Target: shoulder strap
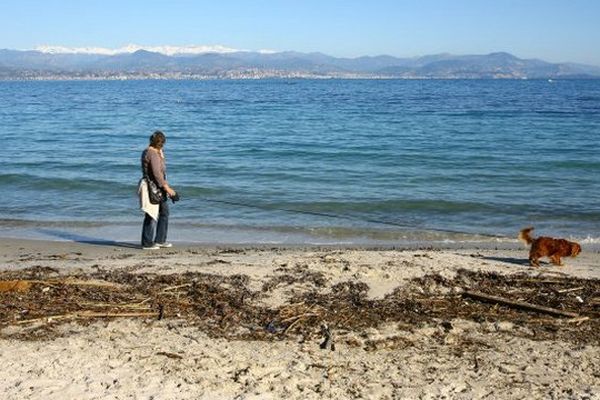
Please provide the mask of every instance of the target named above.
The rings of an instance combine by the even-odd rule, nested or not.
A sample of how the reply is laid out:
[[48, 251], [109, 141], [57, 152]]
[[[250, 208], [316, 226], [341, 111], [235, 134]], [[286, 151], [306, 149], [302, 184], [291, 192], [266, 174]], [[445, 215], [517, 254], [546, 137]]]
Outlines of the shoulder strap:
[[148, 180], [150, 179], [155, 180], [150, 175], [148, 165], [149, 167], [149, 162], [146, 162], [147, 155], [150, 150], [147, 148], [143, 151], [142, 156], [142, 161], [141, 159], [143, 178], [144, 178]]

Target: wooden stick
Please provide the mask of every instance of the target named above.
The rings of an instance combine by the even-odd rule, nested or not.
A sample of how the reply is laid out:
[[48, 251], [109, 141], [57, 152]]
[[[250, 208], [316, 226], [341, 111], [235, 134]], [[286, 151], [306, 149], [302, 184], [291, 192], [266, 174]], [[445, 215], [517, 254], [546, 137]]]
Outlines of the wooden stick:
[[48, 322], [56, 319], [60, 319], [65, 318], [71, 316], [68, 314], [64, 314], [60, 315], [55, 315], [42, 317], [33, 319], [17, 321], [14, 323], [17, 325], [32, 323], [44, 321], [44, 322]]
[[10, 280], [6, 281], [0, 281], [0, 292], [25, 292], [29, 290], [31, 286], [31, 282], [26, 280]]
[[311, 317], [317, 317], [320, 315], [318, 314], [308, 312], [303, 314], [297, 315], [281, 320], [282, 323], [284, 323], [295, 320], [300, 319]]
[[320, 348], [322, 349], [326, 349], [329, 347], [331, 351], [335, 351], [335, 345], [333, 335], [330, 330], [327, 324], [323, 323], [321, 326], [321, 332], [324, 336], [324, 341], [320, 344]]
[[91, 286], [113, 288], [120, 288], [124, 286], [117, 283], [101, 280], [94, 279], [88, 280], [84, 280], [67, 277], [66, 279], [37, 280], [29, 280], [7, 281], [0, 281], [0, 283], [13, 282], [19, 282], [23, 284], [41, 284], [54, 287], [56, 285], [61, 284], [65, 285], [82, 286]]
[[569, 289], [558, 290], [558, 293], [566, 293], [570, 292], [577, 291], [584, 289], [586, 287], [580, 286], [582, 287], [578, 287]]
[[578, 318], [579, 314], [548, 307], [541, 306], [525, 302], [510, 300], [502, 297], [489, 295], [479, 292], [467, 290], [463, 292], [463, 296], [470, 297], [475, 299], [493, 303], [501, 304], [516, 308], [530, 310], [553, 315], [570, 317], [573, 318]]
[[104, 308], [116, 308], [139, 309], [148, 309], [150, 306], [138, 303], [116, 304], [108, 303], [86, 302], [78, 302], [77, 304], [81, 306], [91, 307]]
[[162, 290], [161, 293], [167, 292], [173, 290], [175, 290], [181, 288], [188, 287], [192, 285], [191, 283], [187, 283], [187, 284], [178, 285], [176, 286], [168, 287]]
[[156, 312], [136, 313], [104, 313], [98, 312], [84, 311], [82, 312], [77, 312], [59, 315], [55, 315], [27, 320], [17, 321], [16, 323], [17, 325], [37, 322], [44, 321], [49, 322], [53, 320], [71, 318], [98, 318], [111, 317], [109, 318], [118, 317], [155, 317], [158, 315]]
[[581, 317], [579, 318], [575, 318], [565, 321], [568, 323], [575, 323], [578, 325], [579, 325], [583, 322], [587, 321], [591, 318], [587, 317]]
[[173, 353], [161, 351], [156, 353], [158, 355], [162, 355], [172, 359], [183, 359], [183, 356]]
[[77, 318], [86, 318], [119, 317], [155, 317], [158, 315], [157, 312], [147, 312], [115, 313], [107, 313], [95, 312], [83, 311], [85, 312], [73, 313], [72, 315]]
[[80, 286], [91, 286], [111, 288], [121, 288], [124, 286], [117, 283], [101, 280], [94, 279], [86, 280], [69, 278], [62, 280], [53, 280], [48, 283], [69, 285]]
[[302, 316], [297, 319], [285, 329], [284, 334], [286, 334], [295, 326], [302, 320], [303, 320], [303, 318]]

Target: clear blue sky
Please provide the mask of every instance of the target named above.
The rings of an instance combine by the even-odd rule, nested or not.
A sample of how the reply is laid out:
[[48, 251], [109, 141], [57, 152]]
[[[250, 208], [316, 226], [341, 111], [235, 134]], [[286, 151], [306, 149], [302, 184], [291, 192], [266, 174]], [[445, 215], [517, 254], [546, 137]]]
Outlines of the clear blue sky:
[[553, 62], [569, 61], [600, 65], [600, 0], [287, 0], [163, 0], [0, 0], [0, 48], [29, 49], [39, 45], [85, 46], [117, 48], [130, 43], [149, 46], [166, 45], [221, 45], [238, 49], [316, 52], [345, 57], [387, 54], [400, 57], [425, 55], [446, 52], [456, 54], [481, 54], [498, 51], [506, 51], [523, 58], [538, 58]]

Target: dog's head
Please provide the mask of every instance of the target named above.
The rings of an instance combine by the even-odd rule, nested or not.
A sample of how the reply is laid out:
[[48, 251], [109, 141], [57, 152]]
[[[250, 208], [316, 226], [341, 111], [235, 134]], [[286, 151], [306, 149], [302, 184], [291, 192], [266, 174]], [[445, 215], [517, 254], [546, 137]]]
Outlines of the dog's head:
[[570, 253], [571, 253], [570, 256], [572, 257], [576, 257], [581, 251], [581, 246], [577, 243], [573, 243], [571, 244]]

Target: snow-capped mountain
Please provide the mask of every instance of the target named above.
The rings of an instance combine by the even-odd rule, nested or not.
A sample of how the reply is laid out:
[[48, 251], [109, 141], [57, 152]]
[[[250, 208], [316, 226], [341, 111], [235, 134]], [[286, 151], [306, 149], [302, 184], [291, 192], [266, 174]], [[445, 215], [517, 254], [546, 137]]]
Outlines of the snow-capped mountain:
[[181, 55], [193, 55], [211, 53], [215, 53], [222, 54], [239, 52], [244, 50], [235, 49], [219, 45], [198, 45], [176, 46], [164, 45], [166, 46], [146, 46], [134, 44], [127, 44], [129, 45], [114, 49], [99, 47], [71, 47], [47, 45], [41, 45], [34, 48], [34, 50], [42, 53], [53, 54], [83, 54], [112, 55], [134, 53], [140, 50], [162, 54], [170, 56]]

